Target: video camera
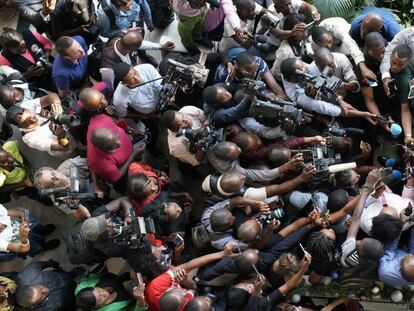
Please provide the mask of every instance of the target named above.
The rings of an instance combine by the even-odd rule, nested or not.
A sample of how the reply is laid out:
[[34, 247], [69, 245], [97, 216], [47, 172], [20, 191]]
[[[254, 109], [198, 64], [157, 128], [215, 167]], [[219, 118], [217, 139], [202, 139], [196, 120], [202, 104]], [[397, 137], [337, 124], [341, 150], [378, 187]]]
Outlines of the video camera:
[[41, 109], [36, 111], [37, 114], [45, 118], [54, 123], [62, 125], [67, 125], [72, 127], [79, 126], [81, 123], [81, 119], [80, 117], [76, 115], [66, 114], [56, 114], [44, 109]]
[[311, 115], [306, 113], [301, 109], [295, 107], [294, 103], [289, 102], [281, 99], [275, 99], [268, 101], [261, 100], [255, 97], [252, 102], [249, 112], [250, 116], [266, 119], [277, 120], [278, 123], [283, 124], [286, 120], [294, 120], [295, 125], [299, 126], [304, 123], [308, 123], [309, 119]]
[[211, 126], [207, 126], [196, 130], [185, 128], [181, 129], [177, 132], [176, 137], [179, 137], [183, 135], [188, 139], [190, 143], [189, 150], [193, 154], [197, 152], [197, 146], [201, 146], [202, 151], [207, 151], [213, 147], [220, 142], [225, 141], [225, 134], [223, 128], [217, 130]]
[[327, 66], [319, 76], [315, 77], [308, 74], [302, 71], [296, 69], [295, 72], [303, 82], [304, 82], [308, 85], [305, 88], [306, 95], [313, 98], [319, 100], [322, 98], [330, 99], [336, 92], [340, 86], [342, 82], [342, 80], [330, 74], [331, 69]]
[[312, 185], [317, 185], [322, 182], [327, 180], [330, 173], [334, 173], [342, 171], [356, 168], [356, 162], [342, 163], [341, 156], [340, 154], [335, 152], [333, 147], [325, 146], [313, 146], [305, 149], [292, 150], [293, 153], [302, 153], [303, 155], [305, 166], [307, 163], [312, 164], [316, 167], [316, 174], [312, 176], [311, 181]]
[[167, 59], [170, 65], [167, 72], [166, 76], [167, 78], [162, 80], [162, 88], [160, 92], [159, 100], [157, 104], [157, 109], [162, 112], [168, 109], [169, 102], [175, 95], [179, 87], [184, 93], [192, 93], [194, 86], [198, 86], [201, 88], [203, 88], [206, 82], [208, 76], [209, 70], [202, 65], [198, 64], [187, 65], [179, 62], [172, 59]]
[[142, 240], [145, 236], [146, 233], [155, 233], [155, 227], [153, 219], [150, 217], [145, 218], [143, 217], [137, 217], [135, 210], [132, 206], [130, 209], [131, 224], [126, 224], [121, 220], [117, 221], [117, 227], [113, 229], [113, 233], [111, 235], [115, 242], [124, 244], [128, 244], [130, 248], [138, 248], [142, 244]]
[[47, 197], [52, 196], [57, 205], [61, 202], [66, 201], [66, 203], [70, 209], [76, 209], [80, 206], [74, 202], [80, 200], [84, 200], [93, 199], [96, 197], [93, 188], [93, 184], [89, 182], [86, 186], [86, 189], [81, 189], [80, 182], [78, 175], [78, 171], [77, 167], [73, 165], [69, 168], [70, 176], [70, 185], [69, 187], [50, 189], [39, 189], [39, 197]]

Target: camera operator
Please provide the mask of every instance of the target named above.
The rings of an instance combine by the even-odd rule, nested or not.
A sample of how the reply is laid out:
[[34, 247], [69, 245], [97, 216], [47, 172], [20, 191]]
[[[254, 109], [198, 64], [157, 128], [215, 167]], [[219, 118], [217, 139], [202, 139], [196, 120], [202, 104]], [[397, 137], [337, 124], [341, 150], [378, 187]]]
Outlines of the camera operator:
[[178, 111], [168, 110], [161, 116], [161, 124], [168, 129], [168, 142], [169, 154], [175, 157], [182, 162], [194, 166], [198, 166], [205, 162], [206, 153], [202, 150], [201, 146], [197, 146], [196, 153], [191, 153], [189, 147], [189, 140], [184, 135], [177, 137], [176, 134], [181, 129], [199, 130], [208, 124], [208, 121], [202, 110], [194, 106], [185, 106]]
[[215, 83], [222, 82], [226, 82], [229, 90], [233, 93], [240, 89], [242, 85], [242, 79], [247, 78], [257, 80], [262, 80], [270, 91], [270, 92], [265, 95], [270, 99], [275, 96], [286, 99], [288, 98], [285, 93], [271, 73], [266, 63], [262, 58], [254, 56], [247, 52], [242, 52], [237, 57], [233, 63], [234, 65], [234, 70], [229, 74], [227, 64], [222, 64], [217, 68], [214, 81]]
[[[77, 171], [77, 176], [80, 186], [80, 193], [87, 192], [92, 178], [93, 184], [93, 191], [97, 198], [103, 198], [105, 194], [102, 189], [105, 189], [104, 185], [101, 185], [95, 174], [90, 172], [86, 159], [78, 157], [64, 161], [56, 170], [49, 167], [41, 167], [33, 176], [33, 185], [39, 190], [44, 189], [71, 188], [70, 170], [75, 167]], [[99, 200], [92, 199], [80, 200], [68, 198], [63, 199], [50, 194], [50, 197], [57, 208], [67, 215], [72, 215], [80, 219], [89, 218], [90, 214], [86, 206], [90, 204], [99, 204]]]
[[[102, 76], [102, 80], [106, 82], [110, 86], [115, 89], [119, 82], [115, 79], [113, 71], [116, 64], [124, 63], [136, 66], [139, 60], [138, 57], [142, 60], [142, 52], [149, 50], [156, 50], [167, 51], [174, 48], [174, 44], [170, 41], [168, 41], [163, 45], [144, 40], [139, 31], [135, 30], [130, 30], [121, 36], [117, 35], [107, 42], [101, 56], [101, 67], [100, 71]], [[146, 62], [156, 67], [156, 60], [151, 57], [147, 54], [145, 54], [148, 59], [154, 59]]]
[[127, 197], [122, 197], [113, 201], [94, 210], [91, 218], [86, 219], [82, 224], [81, 231], [85, 239], [92, 242], [94, 247], [110, 258], [113, 257], [121, 257], [127, 260], [132, 257], [140, 254], [142, 247], [145, 247], [146, 240], [141, 240], [141, 236], [138, 237], [137, 245], [133, 244], [131, 240], [117, 240], [114, 238], [122, 232], [122, 226], [129, 224], [132, 222], [130, 211], [132, 205]]
[[31, 148], [42, 151], [46, 151], [51, 155], [63, 159], [67, 159], [71, 154], [75, 148], [77, 143], [68, 132], [65, 131], [62, 125], [52, 122], [41, 116], [36, 116], [32, 110], [25, 109], [14, 105], [7, 110], [7, 118], [10, 122], [18, 127], [22, 133], [22, 140]]
[[0, 65], [7, 65], [21, 72], [28, 81], [34, 85], [48, 90], [52, 90], [51, 76], [52, 66], [51, 51], [52, 47], [50, 42], [44, 37], [35, 31], [26, 30], [21, 33], [11, 28], [5, 27], [0, 36], [0, 43], [3, 48], [0, 57]]
[[296, 72], [299, 71], [306, 73], [308, 72], [308, 65], [303, 62], [299, 59], [293, 58], [282, 60], [281, 69], [283, 77], [283, 81], [286, 92], [291, 100], [296, 102], [297, 105], [309, 111], [314, 111], [320, 114], [326, 115], [334, 117], [340, 116], [347, 117], [362, 117], [368, 119], [376, 116], [368, 112], [362, 112], [356, 109], [351, 105], [344, 101], [343, 97], [336, 94], [333, 95], [339, 106], [323, 100], [319, 100], [309, 97], [305, 92], [305, 87], [300, 75]]

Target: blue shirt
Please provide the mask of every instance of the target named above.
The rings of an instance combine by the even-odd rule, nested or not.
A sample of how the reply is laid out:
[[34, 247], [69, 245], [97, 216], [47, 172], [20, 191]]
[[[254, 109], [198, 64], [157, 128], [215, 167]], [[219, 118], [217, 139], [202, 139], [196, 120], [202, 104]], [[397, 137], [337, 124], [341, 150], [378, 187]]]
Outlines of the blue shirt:
[[76, 62], [72, 62], [64, 58], [62, 55], [58, 54], [55, 59], [53, 63], [52, 75], [52, 79], [56, 86], [58, 90], [62, 90], [75, 89], [81, 87], [87, 75], [88, 70], [88, 59], [87, 55], [88, 51], [88, 46], [82, 37], [78, 35], [72, 37], [80, 44], [86, 54]]
[[364, 41], [360, 35], [360, 28], [363, 21], [366, 16], [371, 13], [375, 13], [381, 16], [383, 20], [383, 26], [381, 30], [382, 35], [389, 43], [393, 39], [396, 34], [401, 30], [400, 25], [390, 11], [382, 8], [370, 7], [362, 11], [361, 14], [356, 17], [353, 21], [351, 25], [350, 34], [353, 39], [357, 42], [360, 47], [364, 46]]
[[401, 261], [406, 255], [410, 254], [414, 254], [414, 227], [412, 227], [409, 241], [408, 246], [408, 253], [402, 250], [397, 248], [399, 242], [400, 236], [395, 240], [384, 248], [384, 253], [380, 261], [380, 265], [378, 270], [378, 274], [381, 281], [390, 286], [396, 287], [399, 286], [414, 285], [414, 282], [410, 282], [405, 279], [404, 278], [401, 273]]
[[115, 24], [111, 25], [110, 21], [108, 17], [104, 11], [101, 6], [98, 12], [98, 17], [97, 24], [100, 29], [100, 35], [104, 37], [111, 37], [116, 33], [120, 31], [126, 31], [132, 27], [132, 23], [140, 21], [140, 17], [141, 9], [142, 7], [144, 20], [147, 26], [152, 26], [152, 18], [150, 8], [146, 0], [133, 0], [132, 5], [130, 10], [126, 12], [121, 11], [114, 6], [109, 0], [108, 5], [112, 11], [115, 18]]
[[[214, 83], [225, 82], [226, 79], [228, 75], [227, 66], [227, 64], [221, 64], [217, 69], [215, 74]], [[269, 69], [265, 61], [261, 58], [256, 56], [256, 62], [258, 66], [257, 73], [261, 76], [267, 72], [269, 71]], [[241, 83], [241, 79], [238, 79], [236, 76], [233, 81], [233, 83]]]

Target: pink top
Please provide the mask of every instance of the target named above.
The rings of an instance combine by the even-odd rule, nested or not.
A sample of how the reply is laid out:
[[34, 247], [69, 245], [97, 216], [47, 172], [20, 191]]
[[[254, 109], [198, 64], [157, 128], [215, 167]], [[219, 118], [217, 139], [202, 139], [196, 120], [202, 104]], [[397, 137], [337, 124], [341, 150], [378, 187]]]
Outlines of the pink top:
[[[87, 136], [87, 159], [90, 169], [96, 174], [107, 182], [113, 183], [120, 179], [120, 175], [119, 168], [125, 163], [132, 152], [132, 144], [130, 139], [123, 129], [119, 128], [112, 118], [104, 114], [100, 114], [91, 118], [88, 129]], [[91, 142], [91, 136], [93, 131], [98, 128], [105, 128], [110, 130], [119, 134], [120, 144], [121, 146], [113, 152], [105, 152], [95, 147]]]
[[209, 10], [204, 20], [204, 31], [208, 32], [213, 30], [218, 27], [226, 16], [228, 20], [233, 29], [240, 27], [240, 19], [237, 13], [236, 7], [233, 4], [233, 0], [221, 0], [220, 7], [214, 10]]
[[[33, 30], [31, 30], [32, 33], [41, 44], [42, 42], [43, 47], [41, 47], [45, 50], [50, 50], [52, 49], [52, 45], [50, 41], [43, 36], [37, 32]], [[28, 47], [25, 52], [20, 55], [25, 58], [32, 63], [35, 64], [35, 61], [30, 53], [28, 49], [29, 47]], [[0, 65], [6, 65], [13, 68], [12, 64], [4, 57], [0, 54]]]

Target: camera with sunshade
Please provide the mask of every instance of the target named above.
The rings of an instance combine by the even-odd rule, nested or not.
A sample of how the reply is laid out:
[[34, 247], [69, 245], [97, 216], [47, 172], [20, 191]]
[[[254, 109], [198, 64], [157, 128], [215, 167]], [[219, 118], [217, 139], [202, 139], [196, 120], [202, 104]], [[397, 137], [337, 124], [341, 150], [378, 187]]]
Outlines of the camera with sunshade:
[[162, 87], [157, 105], [157, 109], [162, 112], [167, 110], [177, 91], [181, 89], [183, 93], [190, 94], [196, 86], [203, 88], [206, 82], [208, 76], [209, 70], [199, 63], [189, 65], [176, 61], [172, 59], [168, 59], [169, 67], [166, 76], [162, 81]]
[[137, 217], [135, 210], [132, 206], [130, 209], [131, 224], [127, 224], [119, 217], [112, 218], [116, 226], [112, 229], [111, 238], [117, 243], [127, 245], [131, 248], [138, 248], [142, 245], [143, 241], [142, 241], [147, 233], [155, 233], [155, 227], [153, 219], [150, 217]]
[[326, 66], [322, 72], [319, 76], [313, 76], [305, 72], [298, 70], [294, 71], [301, 81], [306, 84], [305, 88], [305, 92], [308, 97], [314, 98], [318, 100], [323, 99], [330, 99], [336, 92], [342, 83], [342, 80], [334, 76], [330, 67]]
[[176, 137], [184, 136], [190, 141], [189, 150], [192, 153], [196, 153], [198, 149], [202, 149], [203, 151], [207, 151], [213, 147], [220, 142], [225, 141], [225, 133], [223, 128], [219, 129], [215, 129], [214, 127], [210, 126], [206, 126], [196, 130], [186, 128], [182, 128], [177, 132]]

